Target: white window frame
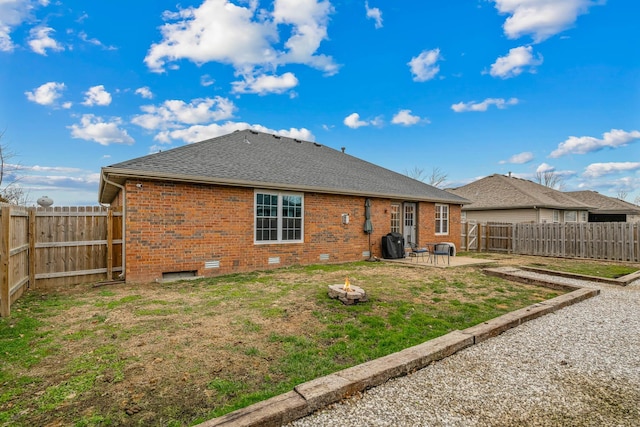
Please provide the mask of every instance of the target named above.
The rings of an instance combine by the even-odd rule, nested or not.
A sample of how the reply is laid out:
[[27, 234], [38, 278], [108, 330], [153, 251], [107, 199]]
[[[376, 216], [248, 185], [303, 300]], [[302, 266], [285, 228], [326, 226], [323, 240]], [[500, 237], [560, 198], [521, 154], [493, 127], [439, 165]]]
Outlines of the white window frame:
[[401, 208], [400, 204], [393, 203], [391, 204], [390, 219], [391, 223], [390, 224], [390, 228], [391, 232], [402, 233], [401, 226]]
[[578, 222], [578, 212], [574, 210], [569, 210], [571, 211], [564, 211], [564, 222], [567, 223], [573, 223]]
[[588, 222], [588, 212], [586, 211], [581, 211], [580, 214], [581, 222]]
[[448, 204], [435, 204], [435, 235], [449, 235], [449, 214], [450, 210]]
[[555, 223], [559, 223], [560, 221], [560, 211], [558, 210], [553, 210], [553, 222]]
[[[260, 245], [265, 244], [279, 244], [300, 243], [304, 243], [304, 194], [300, 193], [283, 192], [270, 190], [254, 190], [254, 228], [253, 232], [254, 240], [254, 244]], [[277, 240], [257, 240], [258, 218], [258, 204], [257, 202], [258, 194], [277, 196]], [[288, 240], [282, 238], [283, 232], [283, 196], [295, 196], [301, 198], [301, 215], [299, 219], [301, 223], [300, 228], [300, 239]]]

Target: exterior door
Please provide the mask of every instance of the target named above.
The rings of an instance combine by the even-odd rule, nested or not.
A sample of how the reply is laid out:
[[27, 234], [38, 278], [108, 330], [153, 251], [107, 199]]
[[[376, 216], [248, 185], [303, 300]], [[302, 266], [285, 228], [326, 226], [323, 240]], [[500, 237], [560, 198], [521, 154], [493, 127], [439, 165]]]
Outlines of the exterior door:
[[404, 209], [403, 234], [405, 241], [405, 246], [408, 247], [412, 244], [416, 244], [416, 203], [404, 203]]

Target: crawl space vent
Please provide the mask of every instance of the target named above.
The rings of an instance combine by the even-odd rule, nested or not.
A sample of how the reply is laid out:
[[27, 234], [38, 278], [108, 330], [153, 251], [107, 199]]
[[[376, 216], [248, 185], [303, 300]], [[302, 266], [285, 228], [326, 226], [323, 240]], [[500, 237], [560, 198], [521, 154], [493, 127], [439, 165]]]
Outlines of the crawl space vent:
[[268, 264], [280, 264], [280, 257], [269, 257], [268, 262]]
[[370, 252], [368, 251], [363, 251], [362, 254], [363, 257], [370, 257]]
[[212, 261], [206, 261], [205, 264], [205, 269], [209, 269], [220, 268], [220, 262], [219, 260], [216, 260]]
[[195, 278], [198, 271], [195, 270], [191, 271], [187, 271], [165, 272], [162, 273], [162, 279], [164, 282], [182, 280], [188, 279]]
[[321, 261], [325, 261], [329, 260], [329, 254], [320, 254], [319, 258]]

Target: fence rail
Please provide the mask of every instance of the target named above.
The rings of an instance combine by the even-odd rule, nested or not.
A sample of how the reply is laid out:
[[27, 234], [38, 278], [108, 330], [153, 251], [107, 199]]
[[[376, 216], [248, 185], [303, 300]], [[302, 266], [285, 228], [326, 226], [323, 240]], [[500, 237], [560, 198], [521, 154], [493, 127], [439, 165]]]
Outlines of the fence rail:
[[27, 208], [8, 205], [2, 205], [0, 212], [0, 254], [1, 258], [0, 285], [0, 316], [10, 316], [10, 306], [29, 288], [53, 288], [100, 280], [111, 280], [114, 273], [122, 271], [122, 212], [100, 207], [79, 207]]
[[620, 222], [602, 223], [497, 223], [475, 223], [469, 222], [462, 225], [462, 250], [475, 251], [494, 251], [528, 255], [620, 261], [627, 262], [640, 262], [640, 224]]

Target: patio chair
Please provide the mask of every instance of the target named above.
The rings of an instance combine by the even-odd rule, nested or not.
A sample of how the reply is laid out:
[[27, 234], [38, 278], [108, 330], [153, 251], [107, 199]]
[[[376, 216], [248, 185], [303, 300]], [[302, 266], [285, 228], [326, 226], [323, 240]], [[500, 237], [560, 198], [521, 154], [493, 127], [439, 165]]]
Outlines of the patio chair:
[[450, 245], [446, 243], [439, 243], [434, 245], [433, 255], [434, 259], [434, 263], [437, 264], [437, 259], [438, 256], [442, 257], [443, 263], [445, 255], [447, 259], [447, 264], [450, 265]]
[[416, 264], [418, 261], [418, 257], [420, 257], [423, 261], [426, 254], [428, 257], [428, 262], [430, 259], [431, 255], [427, 248], [419, 248], [415, 243], [409, 242], [410, 248], [409, 257], [412, 258], [412, 257], [416, 259]]

